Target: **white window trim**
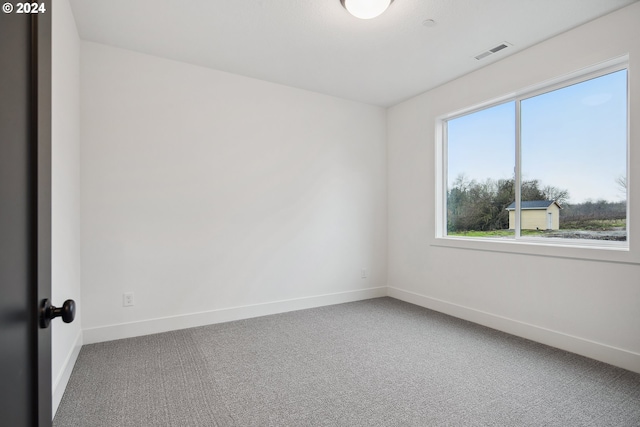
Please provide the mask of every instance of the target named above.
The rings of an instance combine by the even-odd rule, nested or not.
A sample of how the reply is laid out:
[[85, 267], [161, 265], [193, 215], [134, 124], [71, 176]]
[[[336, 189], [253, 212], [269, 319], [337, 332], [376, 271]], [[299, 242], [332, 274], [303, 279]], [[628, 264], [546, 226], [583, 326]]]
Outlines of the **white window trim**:
[[633, 250], [635, 241], [631, 239], [630, 203], [631, 194], [629, 186], [627, 190], [627, 242], [550, 238], [530, 238], [520, 235], [520, 215], [515, 216], [515, 237], [502, 239], [452, 236], [447, 236], [446, 225], [446, 193], [447, 171], [446, 122], [453, 119], [511, 101], [516, 101], [516, 191], [516, 205], [519, 206], [520, 196], [520, 128], [519, 101], [627, 68], [627, 181], [630, 186], [630, 133], [629, 129], [631, 120], [629, 104], [631, 99], [629, 77], [629, 56], [625, 55], [611, 60], [510, 93], [470, 107], [437, 117], [435, 129], [436, 188], [435, 237], [432, 246], [496, 252], [504, 252], [520, 254], [635, 264], [640, 264], [640, 251]]

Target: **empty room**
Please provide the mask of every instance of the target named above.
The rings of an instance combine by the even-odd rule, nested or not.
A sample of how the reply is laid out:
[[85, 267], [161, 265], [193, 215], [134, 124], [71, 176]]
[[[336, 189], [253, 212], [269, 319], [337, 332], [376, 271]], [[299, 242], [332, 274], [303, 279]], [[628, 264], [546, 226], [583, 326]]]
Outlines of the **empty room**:
[[640, 426], [640, 110], [640, 2], [633, 0], [190, 0], [56, 0], [32, 3], [4, 2], [1, 16], [0, 213], [2, 387], [0, 425], [16, 426]]

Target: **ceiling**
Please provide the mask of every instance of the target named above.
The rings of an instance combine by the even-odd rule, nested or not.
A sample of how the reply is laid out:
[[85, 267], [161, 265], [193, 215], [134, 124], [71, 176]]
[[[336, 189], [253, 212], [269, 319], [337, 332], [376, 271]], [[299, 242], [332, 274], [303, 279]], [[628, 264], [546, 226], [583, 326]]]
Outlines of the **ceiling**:
[[[390, 106], [596, 18], [632, 3], [638, 0], [395, 0], [384, 14], [372, 20], [360, 20], [350, 15], [337, 0], [70, 0], [80, 35], [82, 39], [348, 99], [381, 106]], [[475, 56], [506, 41], [513, 46], [477, 61]], [[435, 20], [436, 25], [429, 27], [422, 24], [427, 19]]]

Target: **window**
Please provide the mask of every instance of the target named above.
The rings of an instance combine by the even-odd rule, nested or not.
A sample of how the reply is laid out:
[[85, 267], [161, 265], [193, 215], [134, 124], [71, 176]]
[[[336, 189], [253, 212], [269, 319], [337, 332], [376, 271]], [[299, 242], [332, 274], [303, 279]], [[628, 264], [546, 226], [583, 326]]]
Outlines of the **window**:
[[625, 63], [525, 92], [482, 108], [477, 108], [442, 120], [442, 212], [438, 236], [460, 239], [485, 239], [553, 244], [627, 248], [627, 168], [628, 130], [627, 69]]

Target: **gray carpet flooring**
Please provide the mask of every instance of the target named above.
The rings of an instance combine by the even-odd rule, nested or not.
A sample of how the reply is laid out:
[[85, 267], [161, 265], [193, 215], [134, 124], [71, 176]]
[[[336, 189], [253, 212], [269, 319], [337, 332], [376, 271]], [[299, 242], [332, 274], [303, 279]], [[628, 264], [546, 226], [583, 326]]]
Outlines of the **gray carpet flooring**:
[[83, 346], [54, 421], [54, 427], [127, 426], [522, 426], [640, 426], [640, 375], [625, 370], [389, 298], [380, 298], [153, 335]]

